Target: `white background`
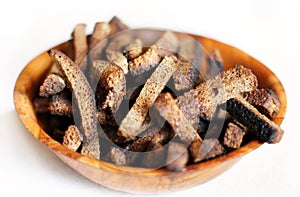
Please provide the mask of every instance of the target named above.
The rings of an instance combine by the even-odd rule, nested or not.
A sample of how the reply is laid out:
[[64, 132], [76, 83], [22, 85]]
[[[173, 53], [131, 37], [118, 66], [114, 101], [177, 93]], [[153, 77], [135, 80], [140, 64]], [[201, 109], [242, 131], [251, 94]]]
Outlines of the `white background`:
[[23, 195], [38, 196], [125, 196], [130, 195], [107, 189], [90, 181], [76, 173], [64, 164], [47, 148], [39, 142], [24, 128], [15, 111], [13, 101], [13, 90], [16, 79], [23, 68], [29, 61], [40, 53], [70, 38], [70, 34], [76, 23], [86, 23], [88, 27], [88, 33], [92, 31], [94, 23], [100, 21], [107, 21], [115, 14], [131, 27], [153, 27], [170, 29], [208, 36], [237, 47], [252, 55], [269, 67], [281, 80], [287, 92], [288, 102], [287, 114], [282, 126], [286, 133], [279, 144], [271, 145], [266, 144], [246, 156], [227, 172], [207, 183], [190, 189], [174, 193], [163, 194], [167, 196], [214, 196], [218, 195], [234, 197], [241, 196], [245, 197], [250, 196], [271, 196], [275, 197], [288, 196], [300, 196], [300, 182], [299, 177], [300, 133], [297, 122], [299, 122], [299, 102], [300, 27], [300, 7], [297, 0], [250, 0], [246, 1], [236, 0], [216, 1], [212, 0], [198, 1], [159, 1], [155, 0], [141, 1], [80, 1], [81, 3], [51, 0], [47, 1], [7, 1], [0, 6], [0, 23], [1, 27], [0, 36], [0, 79], [1, 83], [0, 96], [0, 196], [19, 196]]

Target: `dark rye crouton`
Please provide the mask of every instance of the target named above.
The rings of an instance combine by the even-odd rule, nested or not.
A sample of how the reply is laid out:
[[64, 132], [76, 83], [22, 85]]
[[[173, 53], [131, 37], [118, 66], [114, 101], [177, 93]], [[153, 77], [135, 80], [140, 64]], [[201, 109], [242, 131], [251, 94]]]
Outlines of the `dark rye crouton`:
[[65, 82], [59, 75], [53, 74], [49, 74], [45, 79], [40, 87], [39, 91], [39, 95], [43, 97], [48, 97], [48, 96], [56, 94], [62, 91], [66, 86]]
[[240, 147], [243, 141], [243, 138], [247, 132], [247, 128], [240, 124], [239, 124], [235, 121], [236, 122], [231, 122], [227, 125], [226, 130], [224, 135], [223, 144], [229, 148], [233, 148], [235, 149]]
[[57, 115], [61, 116], [65, 115], [66, 116], [72, 116], [72, 102], [67, 98], [63, 96], [57, 95], [53, 95], [50, 100], [48, 108], [49, 112], [53, 115]]
[[250, 104], [254, 106], [262, 113], [267, 116], [271, 118], [275, 116], [278, 113], [280, 105], [280, 102], [276, 94], [270, 89], [256, 89], [255, 91], [249, 92], [244, 93], [243, 96]]
[[200, 138], [198, 135], [197, 131], [193, 128], [189, 121], [184, 115], [178, 107], [175, 101], [171, 95], [170, 93], [161, 93], [158, 97], [154, 104], [154, 105], [156, 109], [163, 118], [170, 124], [174, 131], [176, 135], [177, 135], [184, 141], [188, 143], [192, 142], [196, 138]]
[[150, 136], [153, 142], [156, 142], [162, 144], [160, 145], [164, 145], [170, 141], [175, 135], [175, 134], [173, 130], [169, 128], [164, 125], [162, 128], [158, 127], [154, 126], [148, 129], [144, 132], [140, 134], [141, 137], [145, 137]]
[[128, 162], [128, 158], [125, 152], [122, 150], [118, 148], [114, 147], [113, 146], [107, 154], [105, 160], [106, 160], [115, 164], [119, 166], [122, 166], [130, 164]]
[[149, 148], [149, 146], [153, 146], [158, 143], [162, 145], [164, 145], [171, 140], [174, 136], [174, 131], [165, 127], [160, 128], [155, 126], [148, 129], [144, 132], [140, 134], [140, 137], [134, 140], [127, 146], [126, 145], [126, 150], [128, 150], [138, 152], [142, 152], [147, 150], [150, 151], [150, 149], [153, 150], [153, 148]]
[[67, 56], [63, 53], [54, 49], [47, 51], [54, 62], [64, 75], [73, 93], [75, 99], [79, 114], [81, 127], [81, 131], [83, 134], [83, 144], [81, 153], [86, 156], [98, 159], [100, 158], [100, 147], [97, 130], [96, 105], [95, 101], [94, 94], [84, 74], [76, 64]]
[[80, 146], [82, 142], [82, 137], [80, 132], [78, 128], [74, 125], [70, 125], [66, 131], [65, 132], [63, 138], [63, 142], [61, 143], [69, 149], [73, 151], [77, 151], [77, 150]]
[[242, 93], [252, 91], [257, 88], [258, 82], [256, 76], [248, 69], [240, 65], [236, 65], [235, 67], [226, 71], [221, 73], [213, 78], [208, 80], [203, 83], [199, 84], [196, 88], [189, 91], [184, 94], [184, 95], [177, 97], [177, 104], [184, 114], [191, 122], [194, 125], [198, 124], [200, 117], [206, 120], [210, 120], [213, 116], [216, 110], [217, 106], [225, 102], [229, 99], [238, 96]]
[[124, 73], [122, 69], [118, 66], [114, 64], [110, 64], [105, 68], [101, 74], [99, 81], [99, 86], [103, 89], [104, 89], [106, 93], [104, 102], [100, 105], [102, 109], [109, 108], [114, 113], [117, 111], [123, 99], [123, 98], [126, 94], [126, 81]]
[[142, 52], [143, 48], [141, 39], [136, 39], [134, 40], [127, 45], [124, 49], [124, 53], [127, 58], [127, 59], [131, 60], [136, 58], [142, 54]]
[[153, 45], [143, 54], [129, 62], [129, 71], [130, 69], [132, 75], [135, 76], [143, 73], [158, 65], [161, 60], [164, 56], [169, 55], [175, 52], [176, 52], [178, 46], [178, 42], [177, 38], [173, 33], [168, 31], [168, 32], [164, 33], [160, 39]]
[[109, 61], [112, 62], [122, 68], [125, 74], [129, 73], [128, 72], [128, 64], [127, 59], [123, 54], [123, 49], [133, 41], [133, 35], [129, 33], [125, 33], [123, 34], [119, 34], [115, 36], [113, 36], [107, 46], [106, 51], [106, 56]]
[[189, 158], [187, 148], [183, 144], [172, 142], [171, 141], [168, 145], [168, 150], [166, 164], [166, 168], [173, 171], [184, 171]]
[[109, 25], [111, 30], [110, 35], [112, 35], [125, 30], [129, 28], [127, 25], [116, 16], [115, 16], [109, 21]]
[[212, 138], [210, 139], [198, 140], [198, 139], [192, 142], [189, 147], [189, 150], [193, 158], [193, 162], [196, 163], [201, 161], [204, 160], [210, 159], [223, 154], [225, 153], [225, 151], [218, 139], [214, 139]]
[[119, 134], [129, 139], [132, 139], [140, 133], [139, 129], [142, 124], [147, 116], [149, 109], [152, 105], [156, 99], [159, 94], [163, 89], [176, 69], [178, 65], [178, 59], [174, 56], [166, 56], [152, 74], [150, 78], [146, 82], [134, 104], [126, 116], [122, 121], [119, 128]]
[[179, 91], [186, 90], [193, 88], [200, 83], [200, 72], [201, 70], [200, 65], [200, 61], [202, 52], [201, 50], [201, 46], [198, 40], [193, 39], [189, 39], [185, 41], [184, 41], [179, 44], [179, 52], [178, 50], [179, 59], [181, 62], [177, 70], [173, 75], [174, 85], [175, 85], [175, 89]]
[[94, 60], [98, 60], [102, 58], [102, 54], [107, 43], [107, 40], [104, 40], [110, 35], [111, 31], [111, 28], [108, 22], [97, 22], [94, 27], [93, 34], [92, 32], [91, 38], [89, 44], [89, 54], [90, 62], [93, 62]]
[[104, 70], [111, 64], [109, 61], [103, 60], [94, 60], [91, 65], [91, 69], [90, 67], [91, 72], [90, 73], [91, 87], [94, 88], [96, 87]]
[[87, 65], [87, 61], [88, 45], [87, 37], [85, 33], [86, 24], [77, 24], [74, 28], [73, 32], [72, 32], [74, 51], [75, 56], [74, 59], [74, 63], [79, 66], [82, 71], [85, 72]]
[[245, 126], [250, 130], [248, 131], [254, 132], [257, 136], [258, 138], [264, 142], [273, 143], [278, 143], [281, 139], [284, 132], [281, 128], [272, 121], [258, 111], [255, 107], [250, 104], [244, 99], [240, 97], [236, 97], [238, 98], [233, 98], [229, 99], [226, 103], [226, 109], [232, 117]]

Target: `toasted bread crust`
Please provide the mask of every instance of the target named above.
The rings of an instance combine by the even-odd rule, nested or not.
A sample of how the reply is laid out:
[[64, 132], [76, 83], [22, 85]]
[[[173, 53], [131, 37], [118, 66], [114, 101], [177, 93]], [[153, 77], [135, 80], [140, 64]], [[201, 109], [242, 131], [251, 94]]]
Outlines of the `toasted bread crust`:
[[91, 50], [95, 47], [102, 41], [110, 35], [111, 30], [110, 25], [106, 22], [97, 22], [94, 27], [94, 28], [89, 45], [89, 49]]
[[248, 92], [244, 94], [243, 95], [248, 102], [254, 106], [262, 113], [267, 116], [271, 118], [275, 116], [278, 113], [280, 105], [280, 102], [276, 94], [270, 89], [257, 89], [251, 92]]
[[107, 46], [106, 51], [106, 56], [109, 61], [112, 62], [122, 68], [125, 74], [129, 73], [128, 72], [128, 63], [127, 59], [123, 54], [123, 50], [127, 45], [131, 43], [133, 39], [133, 35], [131, 34], [120, 34], [122, 35], [117, 35], [111, 38], [111, 39]]
[[192, 142], [195, 138], [199, 138], [197, 132], [192, 126], [182, 113], [170, 93], [163, 93], [158, 96], [158, 97], [155, 102], [154, 105], [156, 109], [159, 113], [171, 126], [177, 135], [184, 141], [188, 143]]
[[78, 128], [74, 125], [70, 125], [66, 131], [65, 131], [62, 144], [68, 148], [69, 149], [75, 151], [79, 148], [82, 142], [82, 137]]
[[143, 45], [142, 47], [142, 41], [139, 39], [135, 39], [126, 46], [125, 45], [124, 52], [126, 57], [130, 60], [134, 59], [141, 55], [142, 53], [143, 47], [142, 49]]
[[90, 62], [94, 62], [93, 61], [102, 59], [102, 54], [106, 46], [107, 42], [106, 38], [108, 38], [111, 33], [111, 28], [108, 22], [97, 22], [94, 27], [94, 28], [89, 44], [89, 54]]
[[150, 108], [165, 85], [169, 80], [172, 75], [176, 69], [178, 65], [178, 59], [174, 56], [166, 56], [152, 74], [150, 78], [147, 81], [140, 93], [134, 104], [124, 119], [123, 119], [119, 128], [119, 134], [129, 139], [133, 139], [137, 135], [139, 134], [139, 128], [143, 123], [145, 119]]
[[164, 56], [169, 55], [177, 51], [178, 42], [177, 37], [171, 32], [165, 32], [160, 39], [145, 52], [145, 53], [141, 55], [129, 62], [129, 69], [132, 75], [135, 76], [143, 73], [149, 70], [154, 67], [156, 67]]
[[110, 161], [119, 166], [128, 165], [128, 160], [127, 156], [124, 151], [118, 148], [114, 147], [112, 147], [108, 153], [106, 157], [107, 160]]
[[258, 111], [255, 107], [250, 104], [244, 99], [241, 97], [237, 97], [235, 98], [229, 99], [226, 104], [226, 109], [230, 114], [232, 116], [238, 121], [248, 128], [249, 130], [250, 131], [255, 133], [259, 139], [263, 141], [263, 142], [274, 143], [278, 143], [281, 139], [284, 132], [281, 128], [272, 121]]
[[190, 146], [189, 149], [193, 158], [193, 160], [195, 163], [204, 160], [210, 159], [220, 155], [223, 154], [225, 150], [221, 144], [218, 139], [205, 139], [202, 141], [198, 140], [193, 141]]
[[202, 54], [200, 45], [198, 41], [191, 39], [193, 40], [188, 40], [179, 44], [179, 51], [178, 53], [181, 63], [178, 67], [177, 71], [173, 74], [175, 89], [179, 91], [188, 90], [193, 88], [197, 86], [200, 82], [200, 71], [201, 73], [200, 62], [201, 56]]
[[257, 88], [258, 82], [256, 76], [248, 69], [240, 65], [238, 65], [233, 68], [221, 73], [213, 78], [208, 80], [205, 82], [200, 84], [194, 89], [187, 92], [182, 96], [177, 97], [177, 104], [184, 114], [186, 118], [190, 120], [192, 124], [197, 124], [199, 121], [199, 116], [204, 119], [209, 120], [211, 119], [215, 111], [217, 106], [225, 102], [229, 99], [238, 96], [242, 93], [251, 91]]
[[63, 116], [63, 115], [71, 117], [73, 113], [72, 110], [72, 102], [68, 99], [65, 97], [58, 95], [53, 95], [50, 100], [48, 108], [50, 113], [53, 115], [58, 115]]
[[48, 96], [56, 94], [62, 91], [66, 86], [65, 82], [59, 75], [53, 74], [49, 74], [45, 79], [43, 83], [40, 87], [39, 91], [39, 95], [43, 97], [48, 97]]
[[224, 137], [223, 144], [228, 147], [230, 148], [234, 148], [235, 149], [240, 147], [243, 141], [243, 138], [246, 133], [247, 133], [247, 129], [245, 127], [241, 127], [241, 126], [236, 124], [232, 122], [230, 122], [227, 126]]
[[118, 17], [114, 16], [109, 22], [109, 25], [111, 29], [110, 35], [116, 34], [117, 33], [121, 31], [123, 31], [129, 28], [126, 24], [121, 21]]
[[109, 108], [110, 108], [113, 113], [115, 113], [118, 109], [123, 99], [123, 98], [126, 94], [126, 81], [125, 76], [123, 71], [119, 66], [112, 64], [110, 64], [110, 65], [106, 67], [102, 73], [99, 81], [99, 85], [104, 89], [107, 91], [106, 97], [104, 102], [103, 102], [101, 107], [102, 109]]
[[166, 167], [167, 169], [175, 171], [183, 171], [185, 168], [188, 161], [188, 152], [186, 148], [183, 144], [172, 142], [169, 143], [169, 144], [167, 156]]
[[77, 24], [74, 29], [72, 33], [74, 49], [75, 56], [74, 59], [74, 63], [79, 66], [82, 71], [85, 72], [87, 65], [87, 59], [86, 59], [88, 51], [88, 44], [87, 37], [85, 33], [86, 24]]
[[110, 62], [105, 60], [94, 60], [91, 65], [91, 69], [89, 70], [91, 70], [90, 74], [91, 86], [93, 88], [95, 88], [98, 83], [103, 72], [110, 64]]
[[96, 107], [94, 95], [88, 82], [84, 74], [76, 64], [68, 57], [63, 53], [57, 50], [51, 49], [48, 53], [56, 64], [60, 69], [65, 76], [73, 92], [79, 112], [81, 123], [83, 135], [83, 154], [99, 159], [100, 157], [100, 148], [97, 130]]

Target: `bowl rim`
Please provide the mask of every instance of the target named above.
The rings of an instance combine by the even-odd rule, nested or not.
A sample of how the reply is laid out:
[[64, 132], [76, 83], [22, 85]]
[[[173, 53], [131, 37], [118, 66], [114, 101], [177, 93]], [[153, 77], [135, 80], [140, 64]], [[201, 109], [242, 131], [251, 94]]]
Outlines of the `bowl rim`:
[[[26, 77], [26, 83], [30, 79], [28, 69], [36, 60], [49, 54], [45, 51], [31, 60], [23, 69], [17, 79], [14, 89], [14, 102], [15, 108], [22, 122], [29, 132], [42, 143], [54, 151], [62, 154], [72, 159], [77, 160], [87, 165], [102, 169], [119, 173], [141, 174], [149, 176], [163, 175], [173, 173], [182, 173], [168, 170], [164, 168], [156, 169], [125, 166], [118, 166], [114, 164], [91, 158], [85, 156], [77, 152], [72, 151], [53, 139], [41, 128], [36, 119], [27, 113], [26, 110], [31, 110], [31, 113], [35, 113], [33, 108], [30, 104], [30, 98], [26, 97], [23, 86], [27, 84], [23, 81]], [[256, 140], [252, 140], [241, 147], [223, 155], [209, 160], [193, 164], [189, 164], [183, 172], [191, 171], [197, 171], [203, 169], [209, 168], [213, 165], [217, 165], [224, 162], [239, 158], [261, 146], [263, 142]], [[255, 61], [259, 63], [272, 74], [276, 77], [280, 85], [284, 92], [280, 95], [285, 102], [284, 107], [280, 107], [282, 117], [275, 117], [276, 121], [276, 124], [281, 124], [284, 118], [286, 111], [286, 94], [282, 85], [277, 76], [266, 66], [248, 54], [242, 51]], [[205, 39], [209, 41], [228, 46], [240, 51], [240, 50], [232, 46], [207, 37], [188, 33], [186, 34], [201, 41]], [[72, 44], [72, 39], [57, 45], [51, 48], [60, 49]], [[29, 106], [22, 106], [20, 100], [25, 100]]]

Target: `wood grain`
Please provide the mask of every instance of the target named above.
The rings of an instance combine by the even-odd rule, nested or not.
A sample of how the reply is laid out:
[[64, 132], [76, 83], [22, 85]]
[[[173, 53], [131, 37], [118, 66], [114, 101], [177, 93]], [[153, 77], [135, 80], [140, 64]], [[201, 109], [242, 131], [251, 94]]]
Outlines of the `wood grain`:
[[[122, 166], [122, 167], [90, 158], [70, 150], [54, 140], [39, 126], [36, 115], [34, 111], [32, 100], [37, 93], [39, 85], [51, 68], [53, 63], [46, 51], [33, 59], [24, 69], [15, 83], [14, 98], [15, 108], [18, 113], [21, 120], [25, 126], [33, 136], [52, 150], [60, 159], [79, 173], [91, 180], [112, 189], [132, 193], [153, 193], [174, 191], [189, 188], [206, 182], [218, 176], [230, 168], [241, 159], [241, 157], [261, 146], [261, 142], [255, 140], [250, 142], [242, 147], [223, 156], [197, 164], [189, 165], [185, 171], [181, 172], [172, 172], [165, 169], [147, 169]], [[190, 35], [201, 42], [205, 49], [210, 52], [217, 47], [222, 55], [225, 67], [225, 70], [230, 68], [237, 64], [241, 64], [251, 69], [257, 76], [259, 81], [260, 87], [271, 88], [278, 96], [281, 103], [279, 112], [273, 120], [280, 125], [284, 118], [286, 111], [287, 100], [285, 91], [282, 84], [272, 71], [260, 62], [239, 49], [205, 37], [194, 35]], [[55, 49], [60, 50], [67, 54], [72, 58], [74, 54], [72, 51], [72, 40], [54, 47]]]

